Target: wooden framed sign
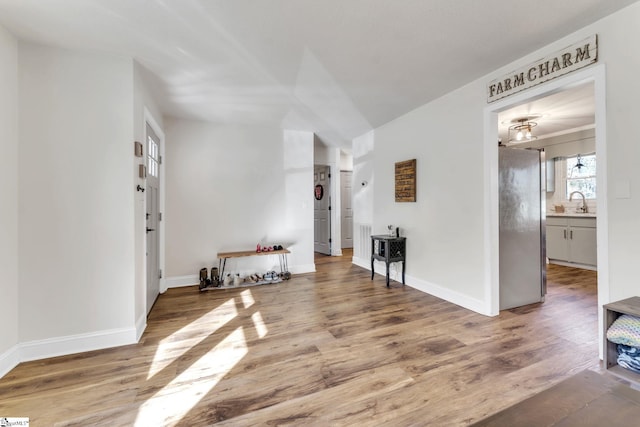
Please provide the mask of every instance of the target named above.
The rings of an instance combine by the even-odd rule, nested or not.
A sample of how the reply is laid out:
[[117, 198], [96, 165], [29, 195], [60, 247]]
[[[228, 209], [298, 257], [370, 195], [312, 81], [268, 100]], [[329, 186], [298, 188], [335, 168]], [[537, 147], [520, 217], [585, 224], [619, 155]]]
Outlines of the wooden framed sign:
[[416, 202], [416, 159], [404, 161], [395, 163], [395, 202]]

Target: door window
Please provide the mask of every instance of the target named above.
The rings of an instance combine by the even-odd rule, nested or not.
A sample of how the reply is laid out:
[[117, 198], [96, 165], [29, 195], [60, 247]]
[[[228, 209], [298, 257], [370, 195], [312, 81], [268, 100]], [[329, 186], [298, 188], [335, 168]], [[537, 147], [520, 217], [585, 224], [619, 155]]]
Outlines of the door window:
[[147, 169], [149, 175], [157, 178], [159, 169], [158, 164], [159, 166], [159, 153], [158, 144], [154, 141], [150, 135], [146, 138], [148, 139], [147, 160]]

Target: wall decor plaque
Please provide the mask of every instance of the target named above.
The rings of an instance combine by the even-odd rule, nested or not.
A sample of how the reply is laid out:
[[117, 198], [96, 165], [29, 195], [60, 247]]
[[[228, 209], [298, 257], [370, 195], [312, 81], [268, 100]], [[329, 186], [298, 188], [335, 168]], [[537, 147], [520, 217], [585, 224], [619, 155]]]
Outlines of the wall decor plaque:
[[487, 102], [490, 103], [561, 76], [596, 63], [598, 59], [598, 52], [597, 35], [593, 34], [589, 37], [563, 49], [531, 63], [501, 77], [493, 80], [487, 84]]
[[416, 159], [409, 160], [395, 163], [395, 202], [416, 202]]

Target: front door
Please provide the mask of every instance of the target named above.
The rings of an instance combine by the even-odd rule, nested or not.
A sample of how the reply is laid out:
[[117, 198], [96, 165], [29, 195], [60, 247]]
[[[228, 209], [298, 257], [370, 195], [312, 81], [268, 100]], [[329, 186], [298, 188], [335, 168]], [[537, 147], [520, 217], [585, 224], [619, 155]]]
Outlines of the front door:
[[147, 139], [147, 159], [146, 164], [147, 168], [146, 191], [146, 256], [147, 296], [146, 300], [147, 304], [147, 314], [149, 313], [159, 294], [159, 281], [160, 277], [159, 256], [159, 229], [158, 225], [159, 219], [159, 170], [160, 160], [159, 151], [160, 141], [158, 137], [151, 127], [147, 123], [146, 127]]
[[314, 250], [319, 253], [331, 255], [331, 229], [330, 212], [331, 208], [330, 197], [330, 170], [329, 166], [315, 166], [314, 171]]

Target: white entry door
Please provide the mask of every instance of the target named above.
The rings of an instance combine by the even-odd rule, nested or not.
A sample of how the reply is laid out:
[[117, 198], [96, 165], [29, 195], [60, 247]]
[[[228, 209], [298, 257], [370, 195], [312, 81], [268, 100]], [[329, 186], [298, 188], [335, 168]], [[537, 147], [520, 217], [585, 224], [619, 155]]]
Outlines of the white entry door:
[[159, 254], [159, 194], [159, 170], [160, 160], [159, 151], [160, 141], [158, 137], [151, 127], [147, 123], [146, 127], [147, 139], [147, 149], [146, 164], [147, 168], [146, 191], [146, 247], [147, 305], [147, 313], [148, 315], [159, 294], [159, 281], [160, 277]]
[[330, 170], [329, 166], [314, 166], [314, 250], [319, 253], [331, 255], [331, 217], [330, 212], [331, 208], [330, 193]]
[[341, 171], [341, 224], [342, 248], [353, 248], [353, 221], [352, 198], [352, 171]]

